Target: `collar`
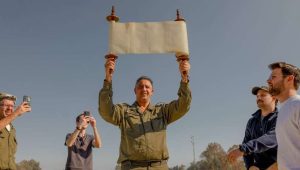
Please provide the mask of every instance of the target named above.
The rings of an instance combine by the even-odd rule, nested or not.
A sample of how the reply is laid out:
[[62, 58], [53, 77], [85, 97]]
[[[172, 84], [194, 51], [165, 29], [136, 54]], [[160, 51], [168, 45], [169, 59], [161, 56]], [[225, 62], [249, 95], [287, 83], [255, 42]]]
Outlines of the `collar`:
[[[6, 130], [8, 132], [12, 132], [10, 131], [14, 130], [14, 125], [13, 127], [12, 123], [10, 123], [6, 125], [2, 130]], [[11, 128], [8, 127], [9, 125], [10, 127]]]
[[[154, 104], [153, 106], [152, 103], [149, 103], [148, 108], [147, 106], [146, 110], [153, 111], [155, 108]], [[132, 105], [134, 107], [138, 109], [136, 110], [138, 110], [140, 106], [138, 104], [136, 100]]]
[[11, 125], [10, 124], [6, 125], [5, 129], [6, 128], [10, 133], [11, 129]]
[[[264, 119], [268, 119], [272, 117], [273, 117], [273, 115], [277, 116], [278, 110], [276, 106], [275, 109], [275, 110], [267, 115], [267, 116], [264, 117]], [[254, 114], [253, 112], [252, 116], [257, 119], [261, 119], [261, 109], [257, 110]]]

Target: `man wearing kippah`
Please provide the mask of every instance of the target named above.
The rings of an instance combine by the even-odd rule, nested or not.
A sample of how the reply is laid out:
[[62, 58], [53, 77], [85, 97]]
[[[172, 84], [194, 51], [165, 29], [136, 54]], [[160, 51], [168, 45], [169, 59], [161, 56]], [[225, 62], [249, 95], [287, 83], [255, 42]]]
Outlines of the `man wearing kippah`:
[[15, 156], [17, 145], [16, 135], [16, 131], [12, 123], [16, 118], [26, 112], [30, 112], [31, 110], [31, 106], [27, 103], [29, 102], [23, 102], [15, 109], [14, 110], [16, 99], [16, 97], [7, 93], [1, 92], [0, 93], [0, 169], [11, 170], [16, 170]]
[[270, 89], [270, 93], [277, 98], [280, 104], [280, 108], [278, 114], [276, 129], [276, 136], [278, 143], [278, 154], [277, 158], [278, 162], [278, 168], [281, 170], [300, 170], [300, 96], [296, 93], [299, 87], [300, 81], [300, 69], [293, 65], [283, 62], [276, 62], [269, 65], [271, 72], [269, 79], [267, 80]]
[[256, 100], [259, 110], [256, 111], [249, 120], [247, 124], [244, 139], [241, 145], [238, 146], [240, 147], [229, 152], [228, 157], [230, 162], [233, 163], [238, 158], [243, 156], [246, 168], [250, 170], [277, 170], [276, 158], [277, 160], [277, 143], [276, 139], [275, 130], [277, 115], [276, 100], [269, 92], [269, 88], [265, 86], [259, 87], [254, 87], [251, 94], [256, 95]]

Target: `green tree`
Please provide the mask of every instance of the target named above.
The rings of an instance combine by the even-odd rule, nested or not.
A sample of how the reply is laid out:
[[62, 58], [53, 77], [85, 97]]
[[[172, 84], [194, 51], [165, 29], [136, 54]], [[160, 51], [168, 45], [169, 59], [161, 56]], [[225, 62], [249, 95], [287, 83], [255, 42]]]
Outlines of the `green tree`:
[[36, 161], [32, 159], [31, 160], [27, 161], [29, 160], [24, 160], [18, 163], [17, 166], [17, 170], [41, 170], [39, 163], [39, 162]]
[[199, 168], [198, 169], [199, 165], [199, 162], [193, 163], [195, 162], [191, 162], [189, 168], [188, 166], [187, 170], [198, 170]]
[[200, 170], [201, 170], [204, 168], [207, 170], [219, 170], [224, 169], [224, 168], [226, 165], [226, 154], [220, 144], [216, 143], [210, 143], [207, 147], [205, 151], [201, 153], [200, 157], [202, 161], [200, 161]]
[[[246, 169], [242, 160], [240, 158], [237, 163], [233, 164], [233, 165], [228, 162], [227, 158], [227, 154], [224, 150], [220, 144], [216, 143], [209, 143], [205, 151], [202, 152], [200, 156], [200, 160], [195, 163], [191, 163], [191, 165], [186, 169], [189, 170], [246, 170]], [[236, 147], [235, 145], [231, 147], [230, 150]]]
[[183, 165], [177, 166], [179, 165], [176, 166], [168, 169], [171, 170], [185, 170], [185, 166]]

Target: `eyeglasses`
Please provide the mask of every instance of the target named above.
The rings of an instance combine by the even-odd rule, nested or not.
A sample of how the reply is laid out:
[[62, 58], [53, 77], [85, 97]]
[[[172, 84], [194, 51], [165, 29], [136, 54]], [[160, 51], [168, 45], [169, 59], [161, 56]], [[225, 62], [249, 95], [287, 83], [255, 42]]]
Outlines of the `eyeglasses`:
[[15, 105], [4, 104], [0, 104], [0, 106], [8, 108], [8, 107], [15, 108]]

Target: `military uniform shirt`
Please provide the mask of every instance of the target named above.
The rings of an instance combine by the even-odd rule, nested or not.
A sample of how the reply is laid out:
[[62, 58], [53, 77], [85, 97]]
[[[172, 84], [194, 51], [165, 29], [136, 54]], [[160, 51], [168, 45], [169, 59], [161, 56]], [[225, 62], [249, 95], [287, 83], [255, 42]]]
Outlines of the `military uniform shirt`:
[[0, 169], [12, 169], [12, 170], [16, 169], [15, 156], [17, 148], [16, 131], [15, 129], [12, 125], [10, 126], [11, 128], [9, 132], [6, 128], [4, 128], [1, 130], [0, 131]]
[[167, 125], [177, 120], [187, 113], [190, 107], [191, 99], [191, 93], [188, 83], [181, 82], [178, 92], [178, 99], [166, 104], [158, 104], [154, 105], [150, 104], [143, 113], [139, 112], [139, 107], [136, 101], [131, 105], [124, 103], [114, 105], [112, 99], [113, 92], [112, 91], [112, 83], [105, 81], [99, 95], [99, 112], [103, 119], [119, 127], [121, 132], [121, 139], [118, 163], [121, 163], [126, 160], [141, 161], [165, 160], [169, 158], [166, 141], [166, 133]]

